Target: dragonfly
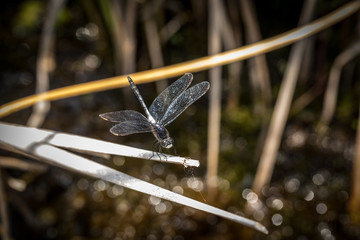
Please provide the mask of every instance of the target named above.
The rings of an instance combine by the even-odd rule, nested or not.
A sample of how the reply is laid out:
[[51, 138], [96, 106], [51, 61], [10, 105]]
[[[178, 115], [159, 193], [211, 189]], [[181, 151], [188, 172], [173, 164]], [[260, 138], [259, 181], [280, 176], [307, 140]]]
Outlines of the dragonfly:
[[193, 103], [206, 93], [210, 87], [210, 83], [206, 81], [199, 83], [188, 89], [187, 90], [193, 79], [193, 75], [190, 73], [186, 73], [157, 96], [148, 109], [137, 87], [129, 75], [127, 78], [133, 91], [145, 112], [146, 116], [136, 111], [130, 110], [125, 110], [105, 113], [98, 115], [104, 120], [116, 123], [110, 130], [111, 133], [117, 136], [124, 136], [137, 133], [152, 132], [156, 140], [155, 143], [159, 143], [159, 151], [161, 151], [161, 147], [168, 149], [174, 147], [174, 141], [165, 127], [172, 122]]

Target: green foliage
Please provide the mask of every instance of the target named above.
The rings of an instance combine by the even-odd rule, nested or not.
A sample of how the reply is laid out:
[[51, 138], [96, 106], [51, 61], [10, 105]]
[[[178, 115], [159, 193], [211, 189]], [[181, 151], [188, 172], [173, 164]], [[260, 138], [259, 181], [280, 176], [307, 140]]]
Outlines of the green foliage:
[[59, 25], [63, 25], [69, 22], [71, 18], [71, 13], [69, 9], [63, 8], [59, 13], [57, 17], [57, 24]]
[[38, 28], [40, 24], [42, 15], [43, 14], [45, 10], [44, 6], [44, 2], [38, 1], [24, 1], [20, 6], [13, 23], [13, 30], [16, 35], [20, 36], [25, 35], [27, 31], [28, 32]]
[[356, 116], [357, 109], [355, 106], [357, 105], [353, 95], [348, 94], [340, 97], [338, 101], [338, 105], [336, 110], [336, 114], [339, 121], [342, 122], [346, 123], [347, 122], [354, 116]]
[[[13, 31], [15, 35], [20, 36], [25, 36], [29, 32], [37, 30], [38, 29], [39, 31], [43, 22], [44, 14], [46, 10], [46, 4], [49, 4], [49, 2], [45, 2], [39, 1], [32, 0], [28, 1], [24, 1], [19, 7], [19, 10], [16, 15], [13, 22]], [[57, 24], [62, 25], [68, 22], [71, 18], [71, 14], [69, 10], [64, 7], [59, 13], [57, 17]]]
[[253, 133], [256, 129], [257, 130], [261, 122], [259, 118], [258, 120], [253, 114], [248, 107], [244, 106], [239, 107], [230, 111], [224, 113], [224, 122], [227, 124], [223, 124], [233, 131], [235, 129], [236, 129], [241, 132], [241, 135]]

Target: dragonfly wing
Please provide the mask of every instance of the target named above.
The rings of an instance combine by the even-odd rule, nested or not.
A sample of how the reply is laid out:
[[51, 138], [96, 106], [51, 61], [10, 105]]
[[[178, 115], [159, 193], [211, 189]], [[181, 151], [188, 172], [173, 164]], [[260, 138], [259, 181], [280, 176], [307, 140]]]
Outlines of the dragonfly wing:
[[184, 92], [179, 96], [171, 103], [163, 117], [160, 121], [160, 123], [161, 123], [165, 126], [169, 124], [175, 119], [193, 103], [206, 93], [210, 87], [210, 86], [209, 82], [204, 81], [190, 88]]
[[184, 92], [187, 87], [191, 84], [193, 77], [194, 76], [190, 73], [186, 73], [172, 84], [156, 97], [156, 98], [151, 105], [149, 109], [150, 114], [153, 116], [156, 121], [158, 121], [163, 118], [163, 116], [173, 100]]
[[140, 122], [126, 121], [117, 124], [110, 129], [110, 132], [115, 135], [120, 136], [124, 136], [136, 133], [150, 132], [151, 130], [150, 124], [146, 121], [147, 122]]
[[131, 110], [124, 110], [122, 111], [111, 112], [100, 114], [99, 116], [105, 120], [107, 121], [114, 122], [134, 121], [146, 121], [147, 123], [147, 118], [139, 112]]
[[118, 123], [110, 129], [110, 132], [115, 135], [122, 136], [128, 135], [136, 133], [146, 132], [150, 132], [151, 128], [150, 124], [145, 116], [138, 112], [130, 110], [123, 110], [125, 111], [107, 112], [109, 113], [100, 114], [99, 116], [105, 120]]

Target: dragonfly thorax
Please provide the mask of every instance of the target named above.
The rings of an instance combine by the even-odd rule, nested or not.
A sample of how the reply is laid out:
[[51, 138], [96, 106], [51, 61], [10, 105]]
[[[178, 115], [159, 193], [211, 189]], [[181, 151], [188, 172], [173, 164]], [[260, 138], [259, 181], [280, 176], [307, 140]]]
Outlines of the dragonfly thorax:
[[152, 132], [155, 137], [162, 147], [167, 148], [167, 149], [173, 147], [174, 140], [171, 138], [169, 133], [167, 129], [163, 126], [157, 123], [153, 124], [152, 125]]

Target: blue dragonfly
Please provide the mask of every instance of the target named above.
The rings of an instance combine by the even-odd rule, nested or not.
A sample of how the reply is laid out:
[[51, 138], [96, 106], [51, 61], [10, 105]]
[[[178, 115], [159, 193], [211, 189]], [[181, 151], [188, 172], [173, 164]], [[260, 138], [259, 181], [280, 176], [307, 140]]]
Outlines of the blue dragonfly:
[[210, 86], [209, 82], [204, 81], [188, 89], [187, 89], [193, 79], [193, 75], [190, 73], [186, 73], [157, 96], [148, 109], [139, 91], [130, 76], [126, 76], [134, 93], [145, 111], [146, 117], [142, 114], [136, 111], [130, 110], [125, 110], [105, 113], [98, 115], [105, 120], [116, 123], [110, 130], [111, 133], [117, 136], [124, 136], [137, 133], [152, 132], [159, 146], [159, 151], [161, 151], [161, 147], [169, 149], [174, 146], [174, 141], [165, 127], [172, 122], [193, 103], [206, 93], [209, 90]]

